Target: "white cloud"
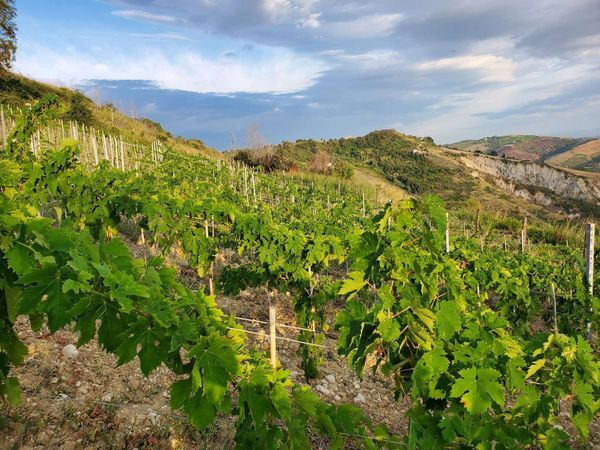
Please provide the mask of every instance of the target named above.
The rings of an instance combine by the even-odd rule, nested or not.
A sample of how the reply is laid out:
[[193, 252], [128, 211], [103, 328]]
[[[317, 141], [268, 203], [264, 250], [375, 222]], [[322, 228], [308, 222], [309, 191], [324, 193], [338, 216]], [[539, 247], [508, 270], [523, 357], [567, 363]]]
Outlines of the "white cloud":
[[131, 33], [131, 36], [145, 40], [156, 41], [172, 40], [179, 41], [185, 41], [192, 42], [193, 40], [186, 36], [176, 33]]
[[116, 10], [111, 13], [116, 16], [130, 19], [145, 20], [149, 21], [162, 22], [173, 23], [177, 21], [175, 17], [167, 15], [156, 14], [141, 10]]
[[326, 24], [326, 31], [333, 36], [348, 39], [369, 39], [390, 36], [394, 29], [403, 19], [404, 15], [396, 13], [388, 14], [375, 14], [362, 16], [355, 19], [346, 21], [330, 22]]
[[513, 60], [502, 56], [490, 55], [464, 55], [454, 57], [438, 59], [417, 64], [414, 66], [417, 70], [426, 72], [441, 71], [476, 71], [479, 75], [479, 80], [483, 82], [510, 82], [514, 80], [514, 76], [515, 64]]
[[[576, 111], [591, 111], [594, 107], [590, 99], [578, 108], [574, 108], [571, 113], [553, 111], [551, 104], [541, 113], [526, 112], [515, 119], [513, 114], [491, 120], [485, 115], [492, 113], [501, 113], [508, 110], [516, 110], [534, 102], [539, 102], [559, 96], [596, 77], [597, 70], [594, 65], [566, 63], [558, 59], [544, 59], [530, 58], [514, 64], [514, 79], [512, 83], [494, 85], [474, 92], [468, 91], [444, 95], [428, 108], [428, 118], [408, 123], [399, 121], [391, 125], [418, 135], [431, 135], [441, 142], [447, 143], [468, 137], [491, 135], [529, 133], [556, 135], [570, 128], [576, 130], [573, 118], [577, 115]], [[594, 119], [582, 114], [579, 118], [582, 127], [594, 128]]]
[[315, 29], [319, 27], [320, 25], [320, 21], [319, 19], [321, 15], [321, 13], [312, 13], [307, 16], [307, 17], [300, 19], [296, 21], [296, 25], [301, 28], [306, 28]]
[[314, 58], [297, 55], [282, 49], [269, 48], [269, 56], [264, 56], [259, 60], [233, 60], [226, 58], [211, 59], [192, 52], [168, 53], [148, 50], [138, 53], [137, 58], [127, 54], [113, 53], [106, 57], [70, 50], [58, 52], [42, 47], [32, 49], [20, 50], [14, 67], [23, 74], [42, 80], [61, 80], [68, 84], [77, 84], [91, 79], [114, 80], [143, 80], [152, 81], [162, 88], [184, 90], [203, 93], [209, 92], [220, 93], [245, 92], [254, 93], [288, 93], [301, 91], [313, 85], [327, 68], [325, 64]]
[[401, 61], [399, 53], [396, 50], [383, 49], [379, 50], [372, 50], [367, 52], [351, 54], [342, 52], [341, 53], [329, 52], [329, 55], [342, 62], [357, 64], [365, 69], [379, 69], [397, 64]]
[[291, 5], [289, 0], [263, 0], [263, 8], [271, 17], [276, 19], [282, 16], [288, 15], [291, 9]]

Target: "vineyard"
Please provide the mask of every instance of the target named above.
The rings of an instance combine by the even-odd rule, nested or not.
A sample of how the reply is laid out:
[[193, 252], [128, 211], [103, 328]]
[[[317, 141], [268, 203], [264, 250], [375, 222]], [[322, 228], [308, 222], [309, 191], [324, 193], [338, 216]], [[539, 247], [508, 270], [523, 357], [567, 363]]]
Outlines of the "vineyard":
[[[26, 360], [28, 350], [14, 328], [25, 316], [32, 329], [58, 333], [66, 327], [78, 334], [78, 347], [96, 339], [103, 350], [116, 356], [119, 366], [137, 359], [144, 377], [166, 368], [177, 377], [170, 387], [170, 407], [198, 430], [206, 430], [227, 416], [235, 423], [235, 448], [312, 448], [317, 440], [328, 448], [490, 448], [584, 448], [600, 441], [588, 431], [600, 412], [600, 365], [596, 343], [600, 322], [600, 299], [593, 289], [599, 277], [594, 225], [588, 225], [586, 239], [547, 243], [524, 225], [508, 244], [502, 229], [481, 234], [479, 223], [467, 231], [464, 217], [446, 213], [442, 200], [431, 195], [378, 206], [338, 179], [320, 180], [266, 174], [231, 161], [178, 153], [158, 143], [146, 147], [72, 124], [53, 129], [56, 98], [49, 96], [25, 111], [2, 115], [3, 129], [13, 129], [3, 140], [0, 173], [0, 396], [14, 409], [24, 395], [12, 371]], [[373, 421], [359, 406], [324, 400], [305, 383], [291, 381], [290, 371], [301, 370], [305, 380], [321, 379], [328, 339], [360, 378], [369, 370], [392, 380], [394, 397], [409, 403], [407, 432]], [[216, 299], [250, 290], [266, 300], [259, 307], [270, 312], [269, 352], [257, 344], [251, 324], [261, 319], [222, 313]], [[277, 336], [275, 300], [283, 295], [294, 313], [293, 338]], [[286, 339], [296, 341], [300, 367], [284, 367], [277, 355], [278, 344]], [[182, 266], [202, 284], [195, 290], [182, 280]], [[138, 242], [141, 253], [136, 259], [126, 241]], [[562, 422], [566, 408], [569, 428]]]

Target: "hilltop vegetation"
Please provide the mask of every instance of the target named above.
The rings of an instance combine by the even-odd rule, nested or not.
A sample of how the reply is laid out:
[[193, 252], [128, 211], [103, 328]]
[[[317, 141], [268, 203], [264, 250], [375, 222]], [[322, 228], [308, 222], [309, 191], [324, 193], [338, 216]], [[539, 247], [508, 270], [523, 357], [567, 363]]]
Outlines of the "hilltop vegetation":
[[[316, 160], [329, 160], [332, 164], [334, 174], [350, 169], [356, 179], [363, 173], [371, 174], [400, 189], [409, 195], [437, 194], [453, 207], [464, 209], [468, 203], [477, 203], [485, 209], [503, 214], [520, 215], [526, 212], [543, 220], [555, 220], [572, 213], [585, 216], [598, 213], [597, 207], [588, 203], [558, 196], [552, 191], [544, 187], [520, 183], [516, 185], [492, 175], [480, 173], [464, 162], [468, 154], [449, 151], [436, 145], [431, 138], [420, 138], [400, 133], [394, 130], [378, 130], [364, 136], [324, 140], [303, 139], [292, 142], [286, 141], [272, 148], [279, 158], [288, 162], [287, 166], [297, 166], [302, 170], [314, 170]], [[376, 192], [370, 196], [384, 201], [393, 197], [386, 195], [376, 184]], [[541, 203], [536, 201], [537, 197], [543, 199]], [[375, 184], [371, 181], [365, 184]]]
[[72, 120], [87, 126], [92, 126], [106, 133], [121, 136], [128, 141], [133, 141], [148, 145], [155, 141], [160, 141], [164, 144], [185, 153], [194, 154], [202, 154], [213, 157], [219, 157], [219, 152], [206, 146], [200, 139], [187, 139], [175, 136], [163, 129], [161, 125], [147, 118], [132, 118], [122, 113], [113, 105], [109, 103], [98, 105], [80, 91], [59, 87], [29, 79], [13, 73], [5, 72], [0, 79], [0, 104], [5, 106], [22, 107], [29, 105], [49, 94], [57, 95], [59, 101], [58, 116], [66, 121]]
[[410, 194], [438, 193], [447, 200], [462, 200], [474, 186], [472, 181], [462, 177], [458, 167], [432, 155], [427, 151], [436, 148], [430, 137], [422, 139], [400, 133], [394, 130], [377, 130], [360, 137], [343, 138], [326, 140], [299, 140], [294, 143], [285, 142], [276, 147], [283, 154], [302, 162], [309, 162], [322, 151], [333, 156], [339, 165], [368, 168], [374, 171], [390, 182], [398, 186]]
[[570, 150], [592, 139], [588, 138], [569, 138], [527, 135], [505, 135], [503, 136], [493, 136], [475, 140], [466, 140], [446, 145], [447, 147], [455, 149], [488, 154], [495, 156], [503, 156], [520, 160], [543, 161], [554, 156]]

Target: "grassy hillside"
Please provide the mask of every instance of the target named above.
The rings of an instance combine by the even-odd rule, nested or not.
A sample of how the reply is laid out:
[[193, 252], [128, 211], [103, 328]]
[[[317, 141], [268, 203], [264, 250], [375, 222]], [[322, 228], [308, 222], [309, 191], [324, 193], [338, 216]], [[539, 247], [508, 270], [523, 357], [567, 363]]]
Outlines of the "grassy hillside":
[[477, 140], [466, 140], [447, 145], [447, 147], [462, 150], [474, 152], [479, 152], [496, 156], [504, 156], [521, 160], [542, 161], [570, 150], [590, 140], [589, 138], [568, 138], [528, 135], [505, 135], [487, 137]]
[[462, 199], [473, 187], [472, 182], [462, 177], [459, 168], [427, 154], [426, 149], [435, 147], [432, 140], [424, 140], [392, 130], [379, 130], [360, 137], [332, 139], [328, 140], [299, 140], [294, 143], [285, 142], [276, 147], [277, 150], [306, 166], [320, 152], [325, 152], [333, 156], [338, 164], [373, 170], [389, 182], [412, 194], [438, 193], [449, 199]]
[[284, 157], [292, 160], [302, 169], [310, 170], [314, 160], [324, 153], [330, 156], [334, 166], [350, 167], [354, 173], [353, 177], [366, 185], [374, 185], [376, 179], [384, 180], [390, 185], [395, 185], [410, 195], [438, 194], [453, 208], [471, 208], [475, 205], [480, 205], [486, 210], [507, 215], [519, 215], [526, 212], [543, 220], [563, 219], [565, 211], [571, 213], [596, 214], [596, 208], [578, 201], [561, 198], [549, 190], [533, 186], [518, 185], [513, 189], [533, 194], [539, 192], [551, 200], [544, 205], [536, 205], [522, 195], [516, 195], [506, 190], [506, 184], [493, 177], [468, 167], [463, 159], [471, 153], [460, 151], [453, 151], [437, 146], [428, 138], [422, 139], [400, 133], [394, 130], [378, 130], [361, 137], [320, 140], [301, 140], [279, 144], [274, 150]]
[[550, 157], [545, 161], [549, 164], [581, 170], [600, 173], [600, 140], [596, 139], [585, 143], [560, 154]]
[[80, 92], [35, 81], [16, 74], [4, 74], [0, 80], [0, 104], [5, 106], [22, 107], [32, 103], [46, 95], [53, 94], [58, 96], [60, 103], [60, 117], [66, 120], [73, 120], [88, 126], [92, 126], [109, 134], [120, 135], [125, 140], [148, 145], [157, 140], [170, 147], [182, 152], [193, 154], [201, 154], [212, 157], [221, 157], [220, 153], [206, 146], [199, 139], [187, 139], [173, 136], [159, 124], [147, 118], [132, 118], [120, 112], [111, 104], [98, 105]]

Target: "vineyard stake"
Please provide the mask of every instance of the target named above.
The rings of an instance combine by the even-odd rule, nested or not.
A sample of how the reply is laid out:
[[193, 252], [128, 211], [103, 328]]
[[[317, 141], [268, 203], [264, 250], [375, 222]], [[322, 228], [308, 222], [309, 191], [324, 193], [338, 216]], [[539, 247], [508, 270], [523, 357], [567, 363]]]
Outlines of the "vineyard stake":
[[[590, 298], [590, 318], [592, 317], [593, 311], [593, 296], [594, 288], [593, 284], [594, 280], [594, 263], [595, 241], [595, 223], [588, 223], [586, 226], [586, 238], [585, 255], [586, 265], [585, 278], [588, 284], [588, 290]], [[592, 338], [592, 333], [591, 320], [588, 319], [586, 337], [591, 344]]]
[[91, 134], [91, 140], [94, 153], [95, 163], [95, 164], [97, 167], [99, 163], [98, 146], [98, 145], [95, 134]]
[[449, 215], [447, 211], [446, 213], [446, 221], [447, 219], [445, 234], [445, 247], [446, 253], [449, 253], [450, 252], [450, 248], [449, 229]]
[[143, 247], [144, 251], [144, 260], [147, 265], [147, 251], [145, 237], [144, 229], [142, 227], [141, 230], [141, 243]]
[[475, 231], [478, 232], [479, 232], [480, 228], [480, 218], [481, 210], [482, 209], [478, 208], [476, 214], [476, 227]]
[[[213, 268], [213, 264], [212, 261], [209, 267], [209, 292], [211, 296], [214, 296], [214, 287], [213, 272], [214, 272]], [[208, 220], [205, 220], [205, 236], [208, 240], [209, 236], [209, 231]]]
[[269, 298], [269, 315], [270, 337], [270, 361], [272, 366], [275, 371], [276, 369], [277, 361], [276, 338], [276, 308], [275, 304], [271, 302], [270, 295]]
[[553, 282], [551, 284], [551, 289], [553, 301], [554, 324], [554, 330], [555, 334], [558, 334], [557, 315], [557, 310], [556, 297], [555, 286]]
[[0, 106], [0, 114], [2, 130], [3, 144], [5, 147], [7, 143], [6, 123], [5, 125], [5, 122], [4, 110], [3, 106]]
[[366, 217], [365, 199], [365, 195], [363, 191], [362, 196], [362, 214], [363, 218]]
[[125, 163], [124, 148], [124, 144], [122, 138], [120, 140], [121, 164], [121, 170], [124, 171], [125, 171]]
[[521, 233], [521, 245], [522, 253], [525, 253], [526, 251], [528, 228], [528, 219], [526, 215], [523, 220], [523, 227]]

